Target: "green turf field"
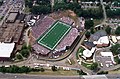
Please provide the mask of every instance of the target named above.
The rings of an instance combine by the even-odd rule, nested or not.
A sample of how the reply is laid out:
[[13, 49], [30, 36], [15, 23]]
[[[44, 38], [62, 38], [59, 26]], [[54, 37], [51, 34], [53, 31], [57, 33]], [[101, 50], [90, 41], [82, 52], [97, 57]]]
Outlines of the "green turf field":
[[52, 25], [54, 26], [50, 26], [52, 27], [48, 30], [49, 31], [45, 33], [38, 41], [39, 44], [46, 47], [51, 50], [53, 50], [61, 40], [69, 31], [71, 28], [72, 27], [68, 25], [58, 21], [59, 22], [54, 22], [56, 23]]

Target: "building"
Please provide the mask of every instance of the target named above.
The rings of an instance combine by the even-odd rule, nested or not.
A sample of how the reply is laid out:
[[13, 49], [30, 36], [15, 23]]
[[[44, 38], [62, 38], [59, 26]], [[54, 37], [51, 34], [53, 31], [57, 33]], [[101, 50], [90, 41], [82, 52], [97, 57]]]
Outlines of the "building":
[[8, 23], [14, 23], [18, 15], [18, 13], [10, 13], [6, 21]]
[[4, 61], [9, 60], [10, 60], [11, 55], [14, 50], [15, 46], [15, 43], [1, 43], [0, 41], [0, 60]]
[[92, 42], [86, 41], [82, 44], [89, 49], [93, 49], [91, 48], [97, 46]]
[[90, 37], [89, 41], [95, 43], [93, 44], [97, 45], [97, 47], [100, 47], [109, 46], [109, 39], [105, 31], [104, 30], [100, 30], [98, 31], [90, 36]]
[[[44, 56], [49, 56], [51, 54], [52, 57], [55, 58], [59, 57], [59, 55], [60, 55], [67, 50], [70, 49], [73, 44], [79, 35], [79, 33], [77, 29], [72, 27], [71, 24], [74, 22], [68, 18], [66, 18], [68, 19], [64, 18], [63, 22], [62, 19], [58, 20], [54, 20], [52, 17], [46, 16], [45, 17], [41, 19], [36, 22], [35, 26], [32, 27], [31, 32], [32, 38], [33, 36], [36, 41], [37, 39], [37, 42], [35, 41], [32, 46], [37, 55]], [[49, 33], [47, 32], [51, 33], [50, 30], [51, 31], [50, 29], [54, 30], [52, 32], [52, 33], [54, 32], [56, 33], [53, 33], [57, 36], [60, 36], [58, 35], [59, 33], [61, 38], [58, 40], [52, 39], [54, 40], [51, 41], [55, 40], [56, 43], [55, 44], [48, 42], [44, 41], [47, 43], [42, 42], [45, 40], [48, 40], [48, 38], [50, 35], [51, 34], [47, 35], [45, 35]], [[56, 27], [56, 26], [60, 29], [67, 29], [61, 37], [61, 33], [58, 32], [60, 31], [56, 31], [51, 28], [52, 27], [54, 26], [55, 29]], [[72, 21], [71, 22], [69, 25], [68, 20]], [[51, 46], [51, 45], [48, 44], [52, 44], [52, 46], [53, 47], [48, 47]], [[48, 36], [47, 38], [44, 36]], [[55, 36], [51, 37], [54, 38], [54, 37]], [[63, 32], [62, 30], [61, 32]], [[60, 26], [57, 26], [58, 25]]]
[[102, 36], [104, 37], [100, 37], [98, 41], [94, 41], [93, 43], [97, 45], [97, 47], [109, 46], [107, 45], [109, 45], [109, 41], [108, 36]]
[[86, 48], [83, 52], [83, 56], [81, 56], [85, 59], [91, 58], [96, 49], [94, 46], [91, 50], [87, 49]]

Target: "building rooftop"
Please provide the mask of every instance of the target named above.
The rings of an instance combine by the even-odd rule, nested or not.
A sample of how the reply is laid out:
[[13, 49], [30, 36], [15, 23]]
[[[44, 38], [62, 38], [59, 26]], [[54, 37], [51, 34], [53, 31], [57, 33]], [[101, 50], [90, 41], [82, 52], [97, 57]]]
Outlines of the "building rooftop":
[[106, 32], [104, 30], [100, 30], [95, 33], [91, 35], [89, 40], [92, 42], [94, 41], [98, 41], [100, 37], [105, 36], [107, 36]]
[[15, 43], [1, 43], [0, 41], [0, 57], [10, 57], [12, 52], [13, 52], [14, 46], [15, 48]]
[[16, 17], [17, 17], [18, 13], [10, 13], [8, 19], [7, 17], [7, 22], [10, 21], [15, 21]]

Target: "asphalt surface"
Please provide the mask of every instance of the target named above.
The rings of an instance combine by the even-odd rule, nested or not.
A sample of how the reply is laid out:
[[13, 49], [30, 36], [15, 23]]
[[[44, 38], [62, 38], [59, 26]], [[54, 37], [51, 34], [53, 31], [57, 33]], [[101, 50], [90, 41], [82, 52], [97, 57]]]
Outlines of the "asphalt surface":
[[44, 75], [35, 75], [21, 74], [13, 74], [5, 73], [7, 74], [0, 73], [0, 79], [120, 79], [120, 75], [119, 74], [111, 75], [91, 75], [77, 76], [58, 76]]
[[3, 74], [1, 72], [0, 76], [0, 79], [69, 79], [67, 78], [72, 79], [83, 79], [85, 78], [81, 78], [78, 76], [64, 76], [66, 77], [62, 76], [45, 76], [41, 75], [43, 76], [39, 75], [30, 75], [22, 74], [24, 75], [16, 74], [10, 74], [6, 73], [8, 74]]

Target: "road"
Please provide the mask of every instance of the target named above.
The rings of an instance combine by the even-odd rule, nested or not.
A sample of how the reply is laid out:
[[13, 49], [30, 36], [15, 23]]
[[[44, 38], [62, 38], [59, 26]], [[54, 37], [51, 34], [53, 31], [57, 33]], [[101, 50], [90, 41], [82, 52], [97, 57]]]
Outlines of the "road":
[[50, 76], [44, 75], [46, 76], [42, 75], [34, 75], [22, 74], [23, 75], [19, 74], [7, 74], [9, 73], [5, 74], [0, 73], [0, 79], [85, 79], [80, 77], [81, 76]]
[[0, 79], [120, 79], [120, 75], [119, 74], [111, 75], [88, 75], [74, 76], [58, 76], [44, 75], [37, 75], [23, 74], [15, 74], [5, 73], [7, 74], [0, 73]]

